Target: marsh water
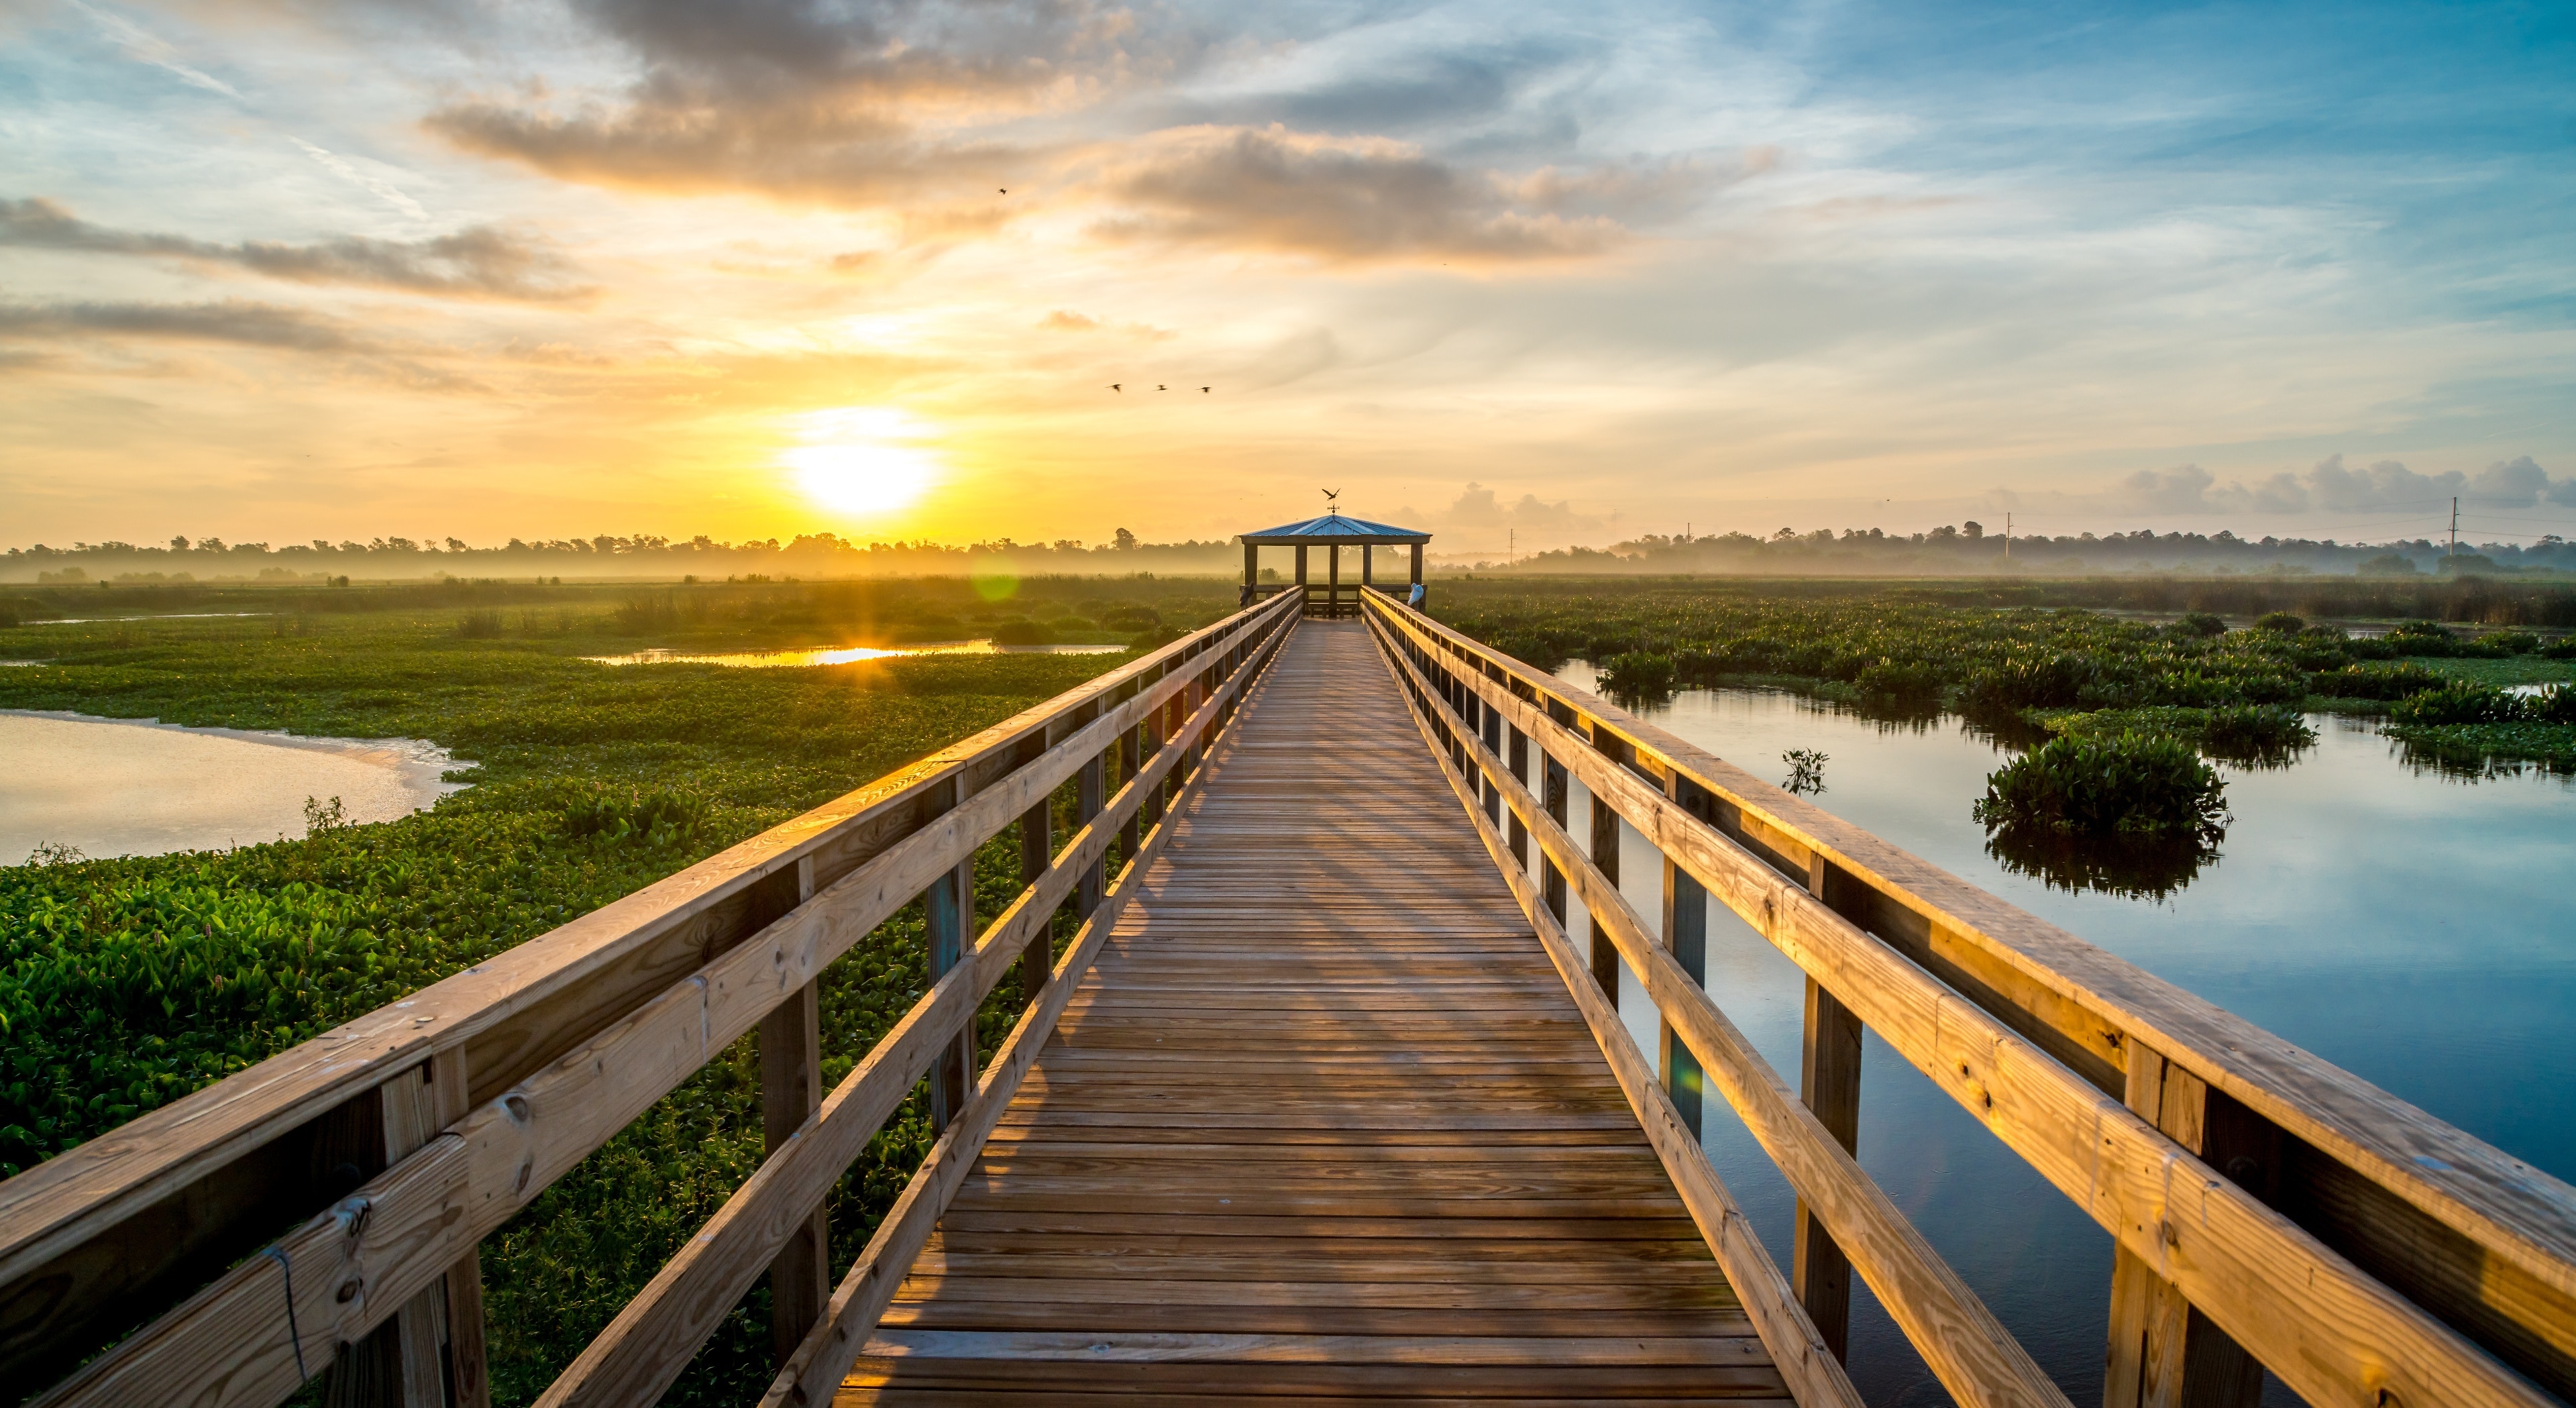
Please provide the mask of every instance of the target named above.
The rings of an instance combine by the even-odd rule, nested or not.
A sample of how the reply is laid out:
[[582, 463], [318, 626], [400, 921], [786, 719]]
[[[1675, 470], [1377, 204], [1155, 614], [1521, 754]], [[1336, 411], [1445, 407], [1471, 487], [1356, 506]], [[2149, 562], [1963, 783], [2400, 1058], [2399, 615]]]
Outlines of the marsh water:
[[[1969, 809], [2008, 752], [1953, 718], [1886, 723], [1781, 692], [1692, 690], [1642, 714], [1656, 724], [1776, 783], [1790, 773], [1781, 753], [1794, 747], [1826, 753], [1820, 806], [2363, 1077], [2562, 1179], [2576, 1174], [2576, 907], [2576, 782], [2535, 772], [2478, 777], [2413, 764], [2367, 721], [2312, 715], [2319, 742], [2286, 768], [2223, 768], [2232, 820], [2217, 856], [2159, 898], [2065, 888], [1997, 860]], [[2111, 1251], [2109, 1236], [1873, 1035], [1866, 1043], [1858, 1159], [2079, 1405], [2100, 1400]], [[1709, 922], [1708, 985], [1716, 1000], [1794, 1086], [1801, 1035], [1803, 975], [1721, 907]], [[1706, 1141], [1720, 1171], [1785, 1269], [1791, 1259], [1792, 1193], [1720, 1099], [1709, 1100]], [[1882, 1310], [1856, 1285], [1851, 1370], [1873, 1405], [1947, 1402]], [[1622, 887], [1651, 916], [1660, 904], [1655, 854], [1628, 833]], [[1629, 976], [1620, 1007], [1650, 1052], [1656, 1039], [1651, 1006]], [[1578, 662], [1559, 674], [1589, 690], [1594, 673]], [[2266, 1403], [2296, 1403], [2276, 1382]], [[1579, 786], [1573, 831], [1585, 835]]]
[[21, 864], [40, 846], [68, 846], [91, 858], [222, 848], [306, 835], [306, 800], [339, 803], [343, 820], [354, 823], [390, 820], [429, 806], [465, 784], [441, 780], [452, 763], [446, 752], [420, 740], [303, 738], [226, 729], [200, 729], [52, 712], [0, 711], [0, 864]]

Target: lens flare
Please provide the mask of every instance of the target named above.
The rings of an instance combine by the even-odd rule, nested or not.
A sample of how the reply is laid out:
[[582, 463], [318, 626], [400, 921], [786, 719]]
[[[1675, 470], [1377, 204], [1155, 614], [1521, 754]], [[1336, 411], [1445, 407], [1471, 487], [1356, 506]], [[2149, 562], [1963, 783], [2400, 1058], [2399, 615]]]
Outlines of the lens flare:
[[783, 451], [779, 461], [794, 473], [799, 490], [810, 500], [827, 509], [854, 515], [883, 515], [911, 507], [937, 482], [940, 467], [934, 453], [909, 442], [927, 438], [929, 431], [898, 411], [865, 407], [847, 407], [810, 412], [793, 418], [797, 434], [805, 443]]

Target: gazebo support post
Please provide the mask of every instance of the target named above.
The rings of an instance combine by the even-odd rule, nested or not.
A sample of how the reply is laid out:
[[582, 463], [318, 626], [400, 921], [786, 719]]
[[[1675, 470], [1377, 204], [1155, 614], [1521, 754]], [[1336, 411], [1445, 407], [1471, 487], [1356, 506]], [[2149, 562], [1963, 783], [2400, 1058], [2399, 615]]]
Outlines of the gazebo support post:
[[1411, 545], [1410, 554], [1411, 586], [1417, 589], [1421, 587], [1423, 582], [1424, 554], [1424, 544], [1418, 543]]
[[1247, 540], [1243, 545], [1243, 580], [1238, 605], [1239, 609], [1252, 605], [1256, 594], [1258, 578], [1258, 545]]
[[1339, 603], [1339, 561], [1341, 544], [1337, 542], [1328, 545], [1328, 582], [1327, 619], [1338, 619], [1341, 613]]
[[1296, 588], [1299, 594], [1301, 615], [1307, 610], [1309, 604], [1307, 596], [1308, 574], [1308, 551], [1306, 545], [1300, 544], [1295, 549], [1295, 574]]
[[1373, 584], [1373, 544], [1363, 544], [1361, 563], [1361, 589], [1364, 594]]

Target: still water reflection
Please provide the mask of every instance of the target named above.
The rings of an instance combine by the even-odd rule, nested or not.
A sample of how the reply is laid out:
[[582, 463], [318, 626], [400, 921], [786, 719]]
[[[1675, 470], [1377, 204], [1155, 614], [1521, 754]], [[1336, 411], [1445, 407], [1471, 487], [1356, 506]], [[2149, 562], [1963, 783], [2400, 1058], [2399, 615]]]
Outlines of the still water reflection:
[[582, 657], [595, 662], [616, 665], [699, 663], [741, 668], [789, 668], [834, 665], [885, 659], [951, 655], [1034, 654], [1113, 654], [1128, 648], [1117, 644], [1036, 645], [999, 645], [989, 639], [899, 647], [872, 647], [860, 646], [776, 651], [693, 654], [654, 648], [625, 655]]
[[[2576, 919], [2576, 784], [2539, 774], [2474, 778], [2413, 766], [2367, 723], [2314, 715], [2319, 743], [2286, 769], [2223, 768], [2233, 820], [2216, 857], [2160, 898], [2061, 887], [1992, 855], [1969, 807], [2007, 753], [1954, 718], [1885, 724], [1776, 692], [1690, 691], [1644, 714], [1661, 727], [1774, 781], [1788, 775], [1782, 752], [1803, 747], [1827, 753], [1818, 805], [2344, 1067], [2562, 1179], [2576, 1174]], [[1859, 1160], [2078, 1404], [2099, 1401], [2111, 1253], [2109, 1237], [1873, 1035], [1865, 1048]], [[1709, 990], [1779, 1071], [1796, 1076], [1804, 989], [1798, 969], [1720, 908], [1709, 924]], [[1707, 1142], [1720, 1170], [1783, 1267], [1790, 1262], [1793, 1195], [1721, 1101], [1711, 1099]], [[1873, 1405], [1948, 1402], [1876, 1303], [1856, 1287], [1851, 1369]], [[1649, 916], [1660, 906], [1655, 853], [1628, 834], [1622, 886]], [[1620, 1004], [1647, 1051], [1655, 1048], [1651, 1006], [1629, 977]], [[1594, 675], [1579, 663], [1559, 673], [1588, 690]], [[2274, 1383], [2266, 1403], [2296, 1403]]]
[[423, 808], [466, 784], [442, 781], [441, 772], [454, 765], [444, 750], [418, 740], [305, 738], [225, 729], [188, 729], [146, 721], [103, 719], [64, 713], [0, 711], [0, 865], [22, 864], [38, 846], [69, 846], [92, 858], [220, 848], [306, 834], [305, 800], [338, 800], [347, 822], [387, 821]]

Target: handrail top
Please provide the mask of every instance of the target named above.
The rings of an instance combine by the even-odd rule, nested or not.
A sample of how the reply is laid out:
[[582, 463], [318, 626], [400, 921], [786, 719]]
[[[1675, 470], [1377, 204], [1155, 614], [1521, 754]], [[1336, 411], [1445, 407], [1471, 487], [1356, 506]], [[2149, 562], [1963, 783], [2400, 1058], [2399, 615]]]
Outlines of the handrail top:
[[1383, 611], [1498, 669], [1542, 699], [1553, 699], [1630, 747], [1835, 863], [1884, 895], [2010, 964], [2018, 972], [2118, 1025], [2114, 1041], [2140, 1037], [2161, 1055], [2446, 1224], [2551, 1284], [2576, 1293], [2576, 1187], [2208, 1001], [1577, 687], [1472, 639], [1419, 611], [1371, 595], [1368, 608]]
[[1252, 605], [629, 894], [188, 1094], [0, 1182], [0, 1286], [59, 1253], [63, 1231], [108, 1204], [146, 1204], [202, 1171], [203, 1160], [266, 1143], [386, 1075], [465, 1043], [551, 996], [566, 992], [851, 833], [877, 823], [895, 823], [931, 789], [1153, 672], [1191, 657], [1201, 646], [1280, 608], [1276, 598]]

